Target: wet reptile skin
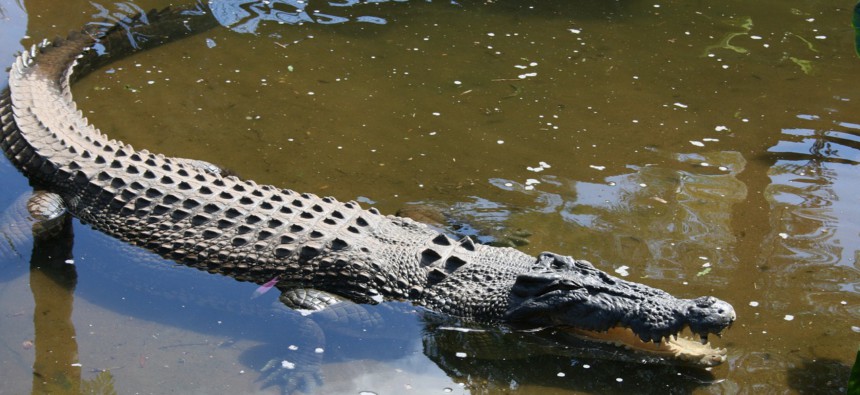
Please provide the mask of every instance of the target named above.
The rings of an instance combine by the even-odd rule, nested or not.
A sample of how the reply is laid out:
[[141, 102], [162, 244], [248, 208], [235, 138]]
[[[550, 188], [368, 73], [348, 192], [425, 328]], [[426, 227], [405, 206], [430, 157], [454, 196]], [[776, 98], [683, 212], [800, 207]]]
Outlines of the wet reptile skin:
[[[19, 56], [10, 73], [9, 89], [0, 94], [1, 145], [8, 158], [38, 187], [60, 195], [73, 216], [103, 232], [190, 266], [260, 284], [279, 276], [279, 290], [313, 288], [363, 303], [402, 299], [440, 313], [482, 322], [503, 322], [536, 326], [559, 325], [602, 331], [618, 325], [630, 328], [643, 340], [661, 340], [687, 327], [700, 334], [719, 333], [736, 318], [731, 305], [713, 297], [682, 300], [657, 289], [613, 277], [585, 262], [549, 253], [534, 257], [513, 249], [476, 244], [469, 239], [455, 240], [420, 223], [362, 208], [357, 204], [209, 173], [181, 158], [171, 158], [141, 150], [103, 135], [78, 112], [69, 88], [72, 81], [110, 60], [144, 48], [135, 48], [120, 28], [90, 31], [36, 47]], [[176, 9], [150, 14], [146, 25], [136, 27], [140, 32], [157, 31], [162, 40], [144, 45], [150, 47], [218, 25], [199, 4], [192, 11]], [[91, 48], [95, 45], [110, 56], [100, 56]]]

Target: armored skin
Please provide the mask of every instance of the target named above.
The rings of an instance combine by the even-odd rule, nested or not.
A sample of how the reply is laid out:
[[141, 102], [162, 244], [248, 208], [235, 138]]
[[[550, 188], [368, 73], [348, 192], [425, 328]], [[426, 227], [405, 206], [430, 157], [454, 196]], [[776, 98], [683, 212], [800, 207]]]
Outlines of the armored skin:
[[320, 309], [343, 298], [360, 303], [375, 303], [386, 300], [408, 301], [434, 312], [475, 322], [523, 327], [552, 327], [662, 355], [668, 358], [708, 367], [723, 362], [726, 352], [674, 337], [687, 328], [704, 340], [728, 327], [736, 318], [732, 305], [713, 297], [679, 299], [659, 289], [613, 277], [587, 262], [548, 252], [534, 257], [517, 250], [477, 244], [470, 239], [455, 240], [417, 221], [386, 215], [359, 205], [221, 175], [190, 159], [169, 157], [141, 150], [105, 136], [78, 111], [69, 88], [73, 80], [117, 58], [217, 26], [204, 4], [184, 9], [169, 9], [147, 15], [148, 23], [135, 27], [137, 32], [159, 38], [143, 43], [133, 42], [124, 28], [90, 29], [62, 40], [47, 41], [20, 55], [10, 71], [9, 88], [0, 95], [1, 147], [11, 162], [39, 188], [56, 195], [70, 213], [93, 228], [186, 265], [263, 285], [275, 277], [285, 305], [302, 309]]

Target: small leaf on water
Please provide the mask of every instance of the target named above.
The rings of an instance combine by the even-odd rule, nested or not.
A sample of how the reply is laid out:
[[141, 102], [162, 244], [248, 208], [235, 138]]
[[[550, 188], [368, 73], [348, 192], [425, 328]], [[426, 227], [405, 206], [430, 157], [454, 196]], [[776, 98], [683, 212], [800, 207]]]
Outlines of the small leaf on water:
[[703, 270], [697, 273], [697, 277], [700, 277], [708, 274], [709, 272], [710, 274], [711, 269], [712, 268], [708, 267]]

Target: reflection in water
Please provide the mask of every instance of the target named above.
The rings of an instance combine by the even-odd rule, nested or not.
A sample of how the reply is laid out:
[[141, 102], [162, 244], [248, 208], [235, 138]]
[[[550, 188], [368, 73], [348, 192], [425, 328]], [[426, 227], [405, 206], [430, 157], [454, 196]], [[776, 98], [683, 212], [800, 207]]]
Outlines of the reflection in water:
[[[667, 154], [654, 151], [661, 156], [668, 157], [670, 164], [662, 165], [631, 166], [636, 172], [607, 176], [603, 183], [569, 180], [546, 176], [540, 180], [545, 184], [556, 184], [558, 192], [524, 191], [535, 196], [535, 210], [544, 213], [556, 212], [566, 223], [574, 225], [572, 232], [583, 239], [580, 243], [587, 256], [595, 261], [621, 266], [636, 265], [637, 276], [668, 279], [688, 279], [705, 276], [710, 283], [727, 284], [726, 271], [735, 266], [736, 256], [732, 248], [736, 240], [731, 227], [731, 207], [746, 198], [748, 188], [736, 178], [745, 169], [746, 161], [740, 153], [732, 151], [716, 151], [691, 154]], [[524, 186], [508, 180], [493, 180], [497, 188], [526, 190]], [[699, 257], [699, 262], [690, 262], [689, 256]], [[622, 275], [628, 271], [619, 270]]]
[[72, 321], [72, 312], [77, 275], [75, 266], [71, 264], [73, 239], [71, 231], [71, 218], [66, 215], [61, 234], [35, 238], [31, 259], [30, 286], [35, 303], [33, 315], [35, 357], [32, 390], [32, 394], [80, 394], [81, 384], [81, 365], [78, 359], [78, 347], [75, 328]]
[[[338, 24], [352, 21], [376, 24], [384, 24], [388, 22], [383, 18], [372, 16], [339, 16], [319, 11], [318, 9], [312, 8], [308, 12], [308, 7], [316, 7], [316, 4], [312, 5], [308, 1], [296, 0], [278, 0], [270, 1], [248, 0], [217, 0], [209, 2], [212, 13], [221, 25], [240, 33], [256, 33], [261, 22], [271, 22], [289, 24], [314, 23], [323, 24]], [[327, 3], [332, 7], [345, 7], [360, 4], [358, 0], [348, 0], [342, 3], [334, 2]], [[381, 1], [372, 1], [376, 3]]]
[[[843, 219], [860, 217], [860, 208], [856, 203], [858, 181], [857, 166], [860, 162], [860, 135], [856, 124], [834, 121], [830, 124], [816, 116], [801, 114], [798, 118], [820, 127], [783, 129], [783, 140], [769, 149], [769, 157], [773, 162], [769, 173], [771, 182], [766, 191], [771, 207], [772, 232], [769, 238], [774, 249], [765, 256], [764, 269], [789, 274], [802, 273], [815, 291], [808, 294], [809, 305], [803, 310], [833, 313], [833, 306], [824, 301], [827, 293], [860, 293], [860, 282], [856, 281], [858, 271], [857, 250], [845, 247], [860, 245], [860, 225]], [[788, 281], [790, 276], [778, 276], [779, 281]]]

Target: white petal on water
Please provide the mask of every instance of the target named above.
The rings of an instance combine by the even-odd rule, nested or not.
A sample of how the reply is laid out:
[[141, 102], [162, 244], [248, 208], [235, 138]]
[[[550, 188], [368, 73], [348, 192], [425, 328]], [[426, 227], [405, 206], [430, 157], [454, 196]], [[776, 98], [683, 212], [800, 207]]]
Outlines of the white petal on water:
[[605, 170], [606, 167], [605, 166], [595, 165], [589, 165], [589, 167], [596, 170], [601, 170], [599, 171]]
[[468, 355], [464, 352], [457, 352], [455, 355], [459, 358], [466, 358], [467, 356]]
[[749, 304], [751, 307], [757, 307], [759, 306], [759, 302], [757, 301], [750, 301]]
[[704, 147], [704, 143], [700, 141], [695, 140], [691, 140], [690, 143], [695, 146], [702, 147]]
[[785, 315], [784, 318], [786, 321], [790, 321], [794, 320], [794, 316], [792, 315]]
[[680, 108], [688, 108], [688, 105], [678, 102], [674, 102], [673, 105]]

